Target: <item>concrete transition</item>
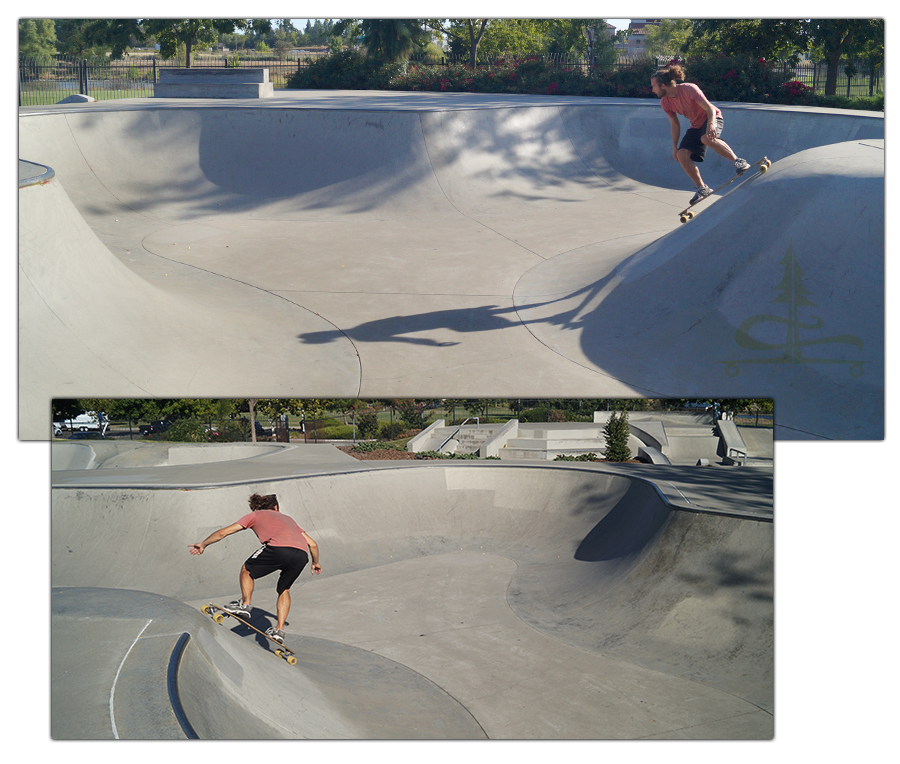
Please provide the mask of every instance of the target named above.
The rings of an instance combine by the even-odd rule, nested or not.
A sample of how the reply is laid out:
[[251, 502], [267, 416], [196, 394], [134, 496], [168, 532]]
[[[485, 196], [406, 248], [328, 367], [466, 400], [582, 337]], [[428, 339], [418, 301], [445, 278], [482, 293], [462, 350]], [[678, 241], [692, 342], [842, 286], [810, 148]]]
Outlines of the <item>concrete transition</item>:
[[[329, 446], [280, 446], [261, 449], [163, 444], [52, 444], [52, 618], [51, 730], [53, 738], [237, 738], [770, 739], [773, 735], [773, 553], [772, 470], [706, 467], [468, 462], [359, 462]], [[243, 515], [253, 491], [278, 493], [281, 507], [318, 541], [324, 570], [320, 578], [304, 574], [295, 586], [286, 642], [299, 659], [294, 667], [274, 655], [271, 644], [231, 620], [219, 626], [198, 609], [208, 602], [223, 604], [237, 596], [237, 568], [257, 545], [250, 533], [239, 533], [193, 557], [186, 546]], [[274, 581], [261, 578], [254, 595], [252, 620], [263, 629], [274, 621]]]
[[[684, 173], [672, 158], [668, 124], [656, 101], [454, 94], [281, 91], [264, 100], [149, 99], [19, 109], [19, 157], [54, 169], [54, 179], [20, 188], [20, 438], [44, 439], [50, 431], [50, 398], [108, 396], [263, 397], [770, 397], [776, 400], [778, 438], [883, 438], [884, 204], [884, 121], [881, 113], [724, 103], [726, 140], [751, 162], [767, 156], [774, 164], [706, 205], [684, 226], [677, 221], [691, 194]], [[713, 155], [701, 166], [705, 180], [715, 187], [733, 172], [727, 162]]]

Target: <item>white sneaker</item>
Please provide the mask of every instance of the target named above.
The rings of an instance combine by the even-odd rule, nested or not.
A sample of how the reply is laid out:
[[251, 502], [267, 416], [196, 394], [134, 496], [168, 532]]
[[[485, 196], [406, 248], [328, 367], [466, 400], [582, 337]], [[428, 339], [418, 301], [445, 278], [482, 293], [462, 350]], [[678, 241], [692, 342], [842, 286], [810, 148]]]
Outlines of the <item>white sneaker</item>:
[[230, 614], [235, 615], [246, 620], [250, 618], [250, 608], [242, 604], [240, 600], [237, 600], [225, 606], [223, 609]]
[[741, 158], [737, 158], [733, 163], [735, 168], [738, 175], [741, 175], [752, 166], [745, 160]]
[[265, 633], [274, 640], [280, 644], [284, 644], [284, 631], [278, 629], [274, 627], [269, 627]]

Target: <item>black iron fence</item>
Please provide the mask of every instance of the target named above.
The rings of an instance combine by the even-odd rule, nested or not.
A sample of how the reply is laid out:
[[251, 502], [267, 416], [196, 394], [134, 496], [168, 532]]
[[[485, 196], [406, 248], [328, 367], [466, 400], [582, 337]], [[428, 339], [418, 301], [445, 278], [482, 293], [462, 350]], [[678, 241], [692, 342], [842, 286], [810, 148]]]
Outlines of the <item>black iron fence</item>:
[[[32, 106], [54, 104], [74, 94], [88, 95], [98, 100], [128, 98], [153, 97], [160, 68], [184, 67], [185, 61], [181, 58], [166, 60], [150, 57], [129, 56], [118, 61], [106, 58], [86, 59], [58, 56], [50, 58], [19, 58], [19, 106]], [[292, 74], [315, 61], [315, 55], [285, 58], [238, 55], [223, 55], [197, 54], [192, 57], [192, 67], [267, 67], [275, 89], [284, 88]], [[839, 65], [837, 93], [854, 99], [884, 93], [884, 70], [882, 66], [873, 72], [865, 62]], [[823, 63], [802, 62], [797, 65], [779, 64], [785, 74], [820, 93], [824, 93], [827, 65]], [[586, 58], [542, 55], [536, 57], [549, 64], [565, 68], [580, 69], [587, 77], [596, 70], [596, 62]], [[643, 68], [649, 71], [668, 62], [672, 57], [667, 55], [654, 57], [621, 57], [612, 67], [618, 69]], [[446, 56], [438, 59], [412, 58], [413, 63], [447, 66], [469, 63], [466, 56]], [[500, 67], [511, 61], [509, 56], [478, 59], [478, 67]]]

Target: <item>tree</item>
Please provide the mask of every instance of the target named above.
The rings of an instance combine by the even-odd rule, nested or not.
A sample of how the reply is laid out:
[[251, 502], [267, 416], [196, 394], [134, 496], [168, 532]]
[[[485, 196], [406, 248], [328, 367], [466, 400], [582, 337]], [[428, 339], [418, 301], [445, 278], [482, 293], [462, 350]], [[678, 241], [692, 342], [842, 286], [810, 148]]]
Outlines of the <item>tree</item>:
[[644, 30], [646, 55], [651, 56], [671, 54], [683, 49], [690, 39], [693, 28], [693, 22], [689, 19], [661, 19], [658, 24], [645, 26]]
[[827, 61], [825, 95], [836, 95], [839, 65], [842, 57], [850, 63], [852, 58], [864, 57], [871, 51], [880, 49], [883, 61], [884, 29], [884, 19], [811, 19], [806, 24], [806, 30], [811, 51]]
[[107, 46], [102, 46], [89, 39], [90, 31], [96, 20], [86, 19], [56, 19], [55, 24], [57, 43], [57, 53], [71, 55], [83, 58], [105, 54], [108, 50]]
[[623, 408], [612, 413], [604, 428], [604, 434], [606, 438], [606, 443], [603, 453], [606, 460], [617, 462], [624, 462], [629, 460], [632, 455], [628, 445], [629, 431], [627, 411]]
[[742, 19], [736, 20], [704, 19], [693, 21], [690, 36], [682, 48], [682, 52], [694, 55], [748, 55], [769, 60], [797, 59], [797, 54], [806, 50], [808, 42], [803, 20], [797, 19]]
[[88, 24], [83, 31], [86, 42], [93, 46], [103, 46], [109, 49], [111, 57], [115, 59], [121, 58], [129, 45], [154, 39], [160, 47], [160, 54], [165, 60], [174, 57], [178, 52], [180, 46], [184, 44], [186, 56], [186, 66], [191, 67], [191, 56], [194, 49], [204, 49], [217, 41], [219, 35], [233, 35], [236, 30], [257, 34], [268, 34], [271, 30], [271, 22], [267, 19], [99, 19]]
[[193, 48], [204, 49], [217, 41], [218, 34], [232, 34], [238, 29], [266, 34], [271, 30], [271, 22], [267, 19], [254, 19], [250, 21], [243, 19], [143, 19], [143, 31], [146, 36], [155, 38], [160, 47], [160, 55], [165, 59], [174, 58], [181, 44], [185, 45], [185, 67], [190, 68]]
[[351, 39], [358, 39], [365, 48], [367, 57], [387, 62], [407, 59], [412, 54], [422, 50], [430, 43], [430, 34], [417, 19], [342, 19], [332, 28], [332, 36], [340, 37], [346, 35]]
[[49, 57], [56, 53], [57, 41], [55, 23], [50, 19], [20, 19], [18, 23], [19, 47], [19, 55], [33, 57]]
[[[425, 21], [427, 26], [435, 30], [447, 38], [453, 51], [456, 46], [460, 46], [468, 52], [469, 58], [469, 64], [473, 69], [477, 67], [477, 54], [478, 48], [492, 19], [459, 19], [453, 20], [437, 19], [429, 19]], [[503, 20], [492, 20], [498, 22]]]

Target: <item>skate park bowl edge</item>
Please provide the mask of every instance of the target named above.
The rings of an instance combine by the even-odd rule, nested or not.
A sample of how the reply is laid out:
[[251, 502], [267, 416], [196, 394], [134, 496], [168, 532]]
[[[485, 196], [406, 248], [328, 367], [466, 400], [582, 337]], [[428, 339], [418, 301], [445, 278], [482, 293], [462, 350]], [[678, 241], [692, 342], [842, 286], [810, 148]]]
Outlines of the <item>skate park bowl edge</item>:
[[[768, 157], [772, 167], [729, 185], [683, 226], [677, 218], [693, 191], [672, 154], [667, 119], [653, 100], [323, 91], [280, 91], [271, 100], [223, 103], [214, 99], [143, 99], [19, 108], [19, 158], [49, 168], [45, 177], [27, 170], [19, 194], [19, 438], [46, 439], [52, 397], [642, 397], [773, 398], [779, 439], [881, 439], [884, 419], [884, 119], [881, 113], [745, 104], [718, 104], [725, 115], [724, 139], [751, 162]], [[729, 162], [713, 154], [700, 166], [707, 183], [715, 187], [734, 174]]]
[[[191, 475], [179, 467], [54, 470], [52, 496], [51, 729], [54, 739], [92, 738], [589, 739], [770, 739], [774, 733], [773, 522], [770, 518], [731, 515], [727, 493], [734, 491], [734, 505], [771, 504], [771, 469], [685, 468], [665, 475], [693, 482], [709, 504], [669, 500], [652, 479], [597, 466], [425, 462], [379, 467], [349, 460], [305, 475], [255, 478], [252, 458], [226, 465], [198, 464]], [[321, 577], [305, 571], [294, 587], [284, 642], [298, 657], [293, 667], [274, 655], [271, 644], [229, 618], [219, 626], [199, 610], [206, 603], [222, 605], [235, 599], [239, 565], [259, 545], [251, 533], [237, 533], [194, 557], [187, 546], [243, 515], [252, 492], [277, 493], [280, 507], [318, 542], [323, 569]], [[262, 630], [274, 622], [274, 576], [256, 582], [251, 621]]]

